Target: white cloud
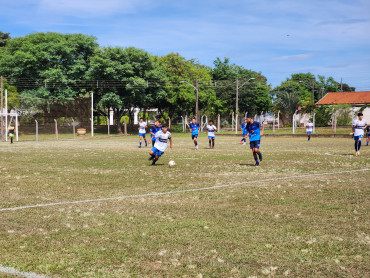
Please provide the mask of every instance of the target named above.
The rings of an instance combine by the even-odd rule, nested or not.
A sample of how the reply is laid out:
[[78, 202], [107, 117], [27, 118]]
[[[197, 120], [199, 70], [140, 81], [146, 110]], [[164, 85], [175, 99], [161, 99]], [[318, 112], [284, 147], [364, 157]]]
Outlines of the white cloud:
[[272, 58], [271, 57], [270, 61], [298, 61], [307, 60], [315, 56], [317, 54], [313, 53], [307, 53], [305, 54], [291, 55], [278, 57]]
[[139, 7], [145, 7], [148, 1], [142, 1], [128, 0], [41, 0], [39, 4], [39, 12], [46, 12], [55, 13], [66, 16], [85, 17], [90, 17], [105, 16], [120, 13], [126, 14], [135, 12]]

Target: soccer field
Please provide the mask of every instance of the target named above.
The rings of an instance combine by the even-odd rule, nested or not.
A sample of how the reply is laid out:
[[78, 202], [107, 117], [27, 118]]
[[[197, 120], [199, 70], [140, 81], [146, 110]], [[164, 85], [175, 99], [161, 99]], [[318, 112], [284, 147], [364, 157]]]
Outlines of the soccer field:
[[[0, 143], [0, 277], [10, 277], [17, 272], [26, 277], [119, 277], [366, 277], [370, 273], [369, 252], [370, 239], [369, 224], [369, 203], [370, 147], [362, 146], [360, 157], [354, 157], [353, 139], [335, 138], [314, 138], [308, 143], [306, 138], [263, 138], [261, 148], [264, 159], [259, 167], [253, 167], [254, 161], [248, 145], [241, 145], [238, 137], [216, 135], [216, 149], [208, 149], [208, 139], [201, 134], [199, 150], [195, 151], [190, 135], [173, 134], [174, 148], [168, 149], [154, 167], [148, 160], [150, 147], [139, 149], [137, 136], [52, 141]], [[171, 159], [177, 163], [174, 168], [167, 167]]]

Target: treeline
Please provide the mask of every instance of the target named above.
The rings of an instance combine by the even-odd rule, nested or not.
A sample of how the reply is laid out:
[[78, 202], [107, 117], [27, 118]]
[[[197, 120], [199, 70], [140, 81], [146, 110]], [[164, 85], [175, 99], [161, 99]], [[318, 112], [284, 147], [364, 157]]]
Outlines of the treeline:
[[[10, 98], [9, 109], [22, 106], [22, 102], [28, 105], [45, 100], [68, 99], [86, 96], [92, 92], [94, 93], [94, 104], [96, 115], [107, 116], [109, 106], [114, 109], [115, 117], [119, 119], [124, 115], [133, 116], [133, 107], [140, 107], [143, 111], [157, 107], [160, 115], [176, 120], [186, 115], [190, 116], [194, 115], [196, 98], [194, 88], [198, 79], [199, 103], [199, 111], [212, 117], [220, 113], [222, 117], [228, 117], [235, 111], [236, 93], [236, 80], [239, 80], [239, 113], [249, 112], [258, 114], [267, 111], [280, 110], [288, 119], [298, 106], [308, 107], [330, 91], [337, 91], [341, 85], [331, 77], [315, 76], [310, 73], [293, 74], [274, 89], [268, 82], [268, 78], [260, 72], [245, 68], [239, 65], [231, 64], [228, 58], [216, 58], [213, 67], [206, 66], [193, 59], [189, 60], [174, 52], [164, 56], [152, 55], [144, 50], [133, 47], [100, 47], [95, 37], [81, 34], [36, 33], [21, 37], [11, 38], [9, 33], [0, 32], [0, 74], [6, 78], [5, 85], [8, 89]], [[343, 84], [343, 91], [352, 91], [356, 89]]]

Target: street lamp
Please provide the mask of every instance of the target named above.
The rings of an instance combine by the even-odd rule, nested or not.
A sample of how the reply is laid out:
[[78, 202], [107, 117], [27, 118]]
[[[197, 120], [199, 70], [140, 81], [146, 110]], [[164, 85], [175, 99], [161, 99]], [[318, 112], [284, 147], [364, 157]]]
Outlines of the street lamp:
[[236, 81], [236, 108], [235, 125], [235, 134], [237, 134], [238, 128], [237, 129], [238, 117], [238, 90], [248, 83], [250, 81], [256, 79], [254, 78], [249, 78], [248, 80], [244, 82], [241, 86], [239, 86], [239, 82], [237, 78]]
[[198, 79], [196, 79], [196, 86], [195, 86], [190, 83], [184, 80], [180, 82], [185, 83], [189, 85], [194, 88], [194, 89], [196, 93], [196, 106], [195, 111], [196, 117], [195, 115], [197, 123], [198, 121]]

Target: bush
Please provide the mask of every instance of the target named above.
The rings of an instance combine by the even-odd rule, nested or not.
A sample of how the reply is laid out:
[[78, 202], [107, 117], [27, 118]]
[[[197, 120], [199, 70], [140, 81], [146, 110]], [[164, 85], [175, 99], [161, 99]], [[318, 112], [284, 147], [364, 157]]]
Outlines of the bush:
[[315, 120], [315, 126], [320, 127], [324, 127], [328, 125], [330, 123], [332, 115], [332, 108], [328, 106], [320, 106], [316, 109]]

